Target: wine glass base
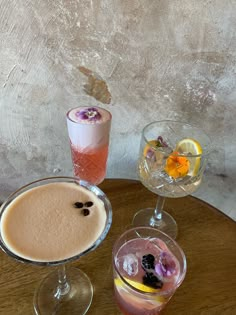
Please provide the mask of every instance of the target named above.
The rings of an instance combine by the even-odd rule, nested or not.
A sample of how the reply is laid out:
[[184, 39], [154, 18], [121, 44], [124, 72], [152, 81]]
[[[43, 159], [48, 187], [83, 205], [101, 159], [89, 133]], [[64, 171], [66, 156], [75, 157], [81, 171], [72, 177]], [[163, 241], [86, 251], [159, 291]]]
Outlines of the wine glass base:
[[58, 294], [58, 288], [57, 290], [58, 280], [58, 274], [57, 270], [51, 273], [42, 280], [39, 287], [35, 293], [34, 298], [34, 308], [35, 314], [40, 315], [63, 315], [67, 314], [74, 315], [72, 314], [81, 315], [86, 314], [91, 304], [93, 296], [93, 288], [90, 280], [87, 275], [80, 270], [75, 268], [67, 268], [66, 271], [66, 275], [69, 283], [68, 292], [63, 295]]
[[171, 237], [171, 238], [176, 239], [178, 232], [178, 230], [176, 222], [172, 216], [166, 212], [162, 210], [162, 218], [160, 221], [154, 220], [154, 213], [155, 209], [153, 208], [145, 208], [147, 209], [142, 209], [136, 213], [133, 219], [132, 225], [135, 226], [147, 226], [154, 227], [165, 233]]

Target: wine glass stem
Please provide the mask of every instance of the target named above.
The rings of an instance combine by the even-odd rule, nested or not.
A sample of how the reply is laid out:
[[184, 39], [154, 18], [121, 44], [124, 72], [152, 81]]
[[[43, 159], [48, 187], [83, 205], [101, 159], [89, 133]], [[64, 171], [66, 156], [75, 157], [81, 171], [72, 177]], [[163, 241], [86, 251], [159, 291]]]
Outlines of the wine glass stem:
[[153, 217], [156, 226], [157, 224], [158, 226], [158, 222], [160, 225], [162, 218], [162, 212], [164, 205], [165, 201], [165, 197], [161, 196], [158, 196], [157, 202], [156, 205], [154, 212], [154, 219]]
[[58, 268], [58, 285], [56, 290], [55, 297], [58, 299], [67, 294], [68, 294], [69, 290], [70, 290], [70, 286], [67, 280], [65, 265], [63, 265]]

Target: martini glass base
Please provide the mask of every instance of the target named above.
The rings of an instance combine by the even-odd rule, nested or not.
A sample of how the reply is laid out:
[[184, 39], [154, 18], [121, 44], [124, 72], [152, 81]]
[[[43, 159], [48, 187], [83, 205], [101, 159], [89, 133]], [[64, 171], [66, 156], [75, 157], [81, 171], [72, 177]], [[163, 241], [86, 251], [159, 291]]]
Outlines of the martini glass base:
[[35, 314], [40, 315], [62, 315], [67, 314], [74, 315], [72, 314], [81, 315], [86, 314], [91, 304], [93, 296], [93, 288], [91, 283], [87, 275], [80, 270], [75, 268], [67, 268], [66, 271], [66, 275], [69, 284], [67, 292], [63, 295], [59, 295], [57, 287], [58, 283], [58, 274], [57, 270], [51, 273], [42, 280], [34, 296], [34, 308]]
[[178, 232], [178, 230], [176, 222], [172, 216], [166, 212], [162, 210], [162, 219], [158, 221], [159, 220], [154, 220], [154, 213], [155, 209], [153, 208], [145, 208], [147, 209], [142, 209], [136, 213], [134, 217], [132, 222], [133, 226], [147, 226], [154, 227], [165, 233], [171, 237], [171, 238], [176, 239]]

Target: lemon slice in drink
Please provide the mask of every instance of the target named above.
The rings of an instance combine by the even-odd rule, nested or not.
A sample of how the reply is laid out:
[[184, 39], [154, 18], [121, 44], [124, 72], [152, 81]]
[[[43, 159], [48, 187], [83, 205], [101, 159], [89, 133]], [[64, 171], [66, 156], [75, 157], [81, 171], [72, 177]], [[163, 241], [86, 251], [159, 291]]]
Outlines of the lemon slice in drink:
[[199, 142], [194, 139], [190, 138], [186, 138], [178, 142], [175, 149], [178, 153], [189, 154], [190, 168], [188, 174], [188, 175], [192, 176], [196, 176], [199, 170], [199, 169], [201, 162], [201, 157], [192, 157], [191, 159], [191, 155], [195, 156], [196, 155], [201, 155], [203, 151], [201, 146]]
[[[124, 278], [126, 282], [130, 284], [134, 288], [146, 293], [154, 293], [160, 291], [159, 289], [155, 289], [153, 288], [136, 281], [128, 279], [129, 278]], [[122, 286], [123, 284], [122, 280], [120, 278], [116, 278], [115, 281], [116, 286]]]
[[[128, 279], [129, 278], [124, 278], [126, 281], [128, 283], [134, 288], [139, 290], [145, 293], [155, 293], [160, 292], [160, 289], [155, 289], [153, 288], [136, 281]], [[125, 286], [124, 282], [119, 278], [115, 278], [114, 280], [115, 284], [117, 287], [121, 287]], [[156, 296], [153, 298], [157, 301], [162, 303], [166, 301], [165, 297], [163, 296]]]

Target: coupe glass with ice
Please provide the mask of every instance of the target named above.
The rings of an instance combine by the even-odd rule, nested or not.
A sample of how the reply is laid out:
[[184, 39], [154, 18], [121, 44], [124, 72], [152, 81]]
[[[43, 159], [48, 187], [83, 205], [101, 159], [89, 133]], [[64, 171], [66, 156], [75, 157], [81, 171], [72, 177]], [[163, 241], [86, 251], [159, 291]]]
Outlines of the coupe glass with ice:
[[166, 234], [154, 228], [148, 227], [137, 227], [128, 230], [121, 235], [115, 243], [113, 249], [113, 260], [114, 282], [115, 297], [118, 305], [124, 315], [158, 315], [168, 302], [185, 278], [186, 270], [186, 259], [182, 250], [178, 244]]
[[81, 315], [86, 313], [91, 303], [93, 295], [93, 287], [87, 275], [77, 268], [65, 268], [65, 264], [78, 259], [96, 248], [105, 238], [110, 228], [112, 219], [112, 212], [111, 205], [106, 196], [98, 187], [72, 177], [50, 177], [33, 182], [19, 189], [8, 198], [1, 207], [0, 220], [0, 246], [5, 253], [21, 262], [43, 266], [59, 266], [56, 270], [43, 279], [34, 296], [34, 310], [36, 314], [50, 315], [55, 314], [74, 314]]
[[109, 140], [111, 121], [112, 117], [110, 112], [100, 107], [78, 107], [68, 111], [67, 116], [67, 125], [71, 148], [71, 152], [74, 171], [74, 175], [83, 180], [85, 180], [95, 185], [97, 185], [103, 181], [105, 177], [108, 154]]
[[140, 210], [134, 217], [133, 222], [135, 226], [143, 225], [154, 226], [171, 236], [172, 238], [176, 238], [177, 234], [177, 225], [173, 217], [163, 210], [165, 199], [166, 197], [175, 198], [182, 197], [191, 194], [197, 190], [201, 183], [203, 175], [211, 148], [211, 141], [207, 134], [201, 129], [186, 123], [175, 121], [166, 120], [153, 122], [144, 127], [142, 132], [139, 157], [138, 162], [138, 175], [143, 185], [151, 191], [159, 196], [155, 208], [149, 208]]

